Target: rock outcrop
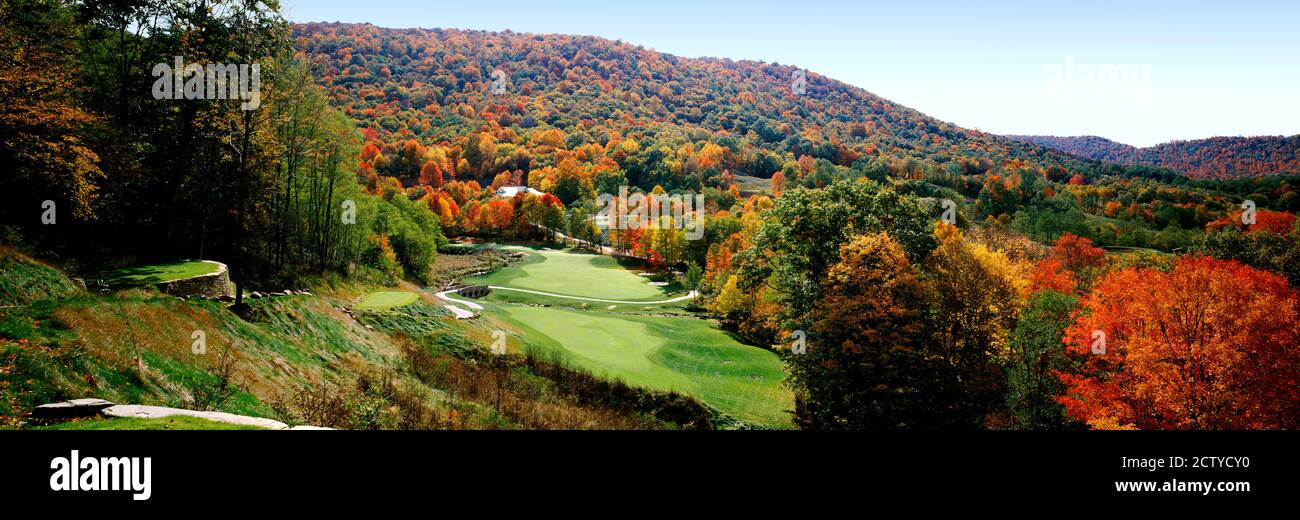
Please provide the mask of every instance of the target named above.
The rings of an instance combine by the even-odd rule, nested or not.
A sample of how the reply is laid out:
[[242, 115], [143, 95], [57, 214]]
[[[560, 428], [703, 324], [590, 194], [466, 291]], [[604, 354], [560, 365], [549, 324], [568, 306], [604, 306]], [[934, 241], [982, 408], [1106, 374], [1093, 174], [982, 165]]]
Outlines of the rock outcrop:
[[65, 420], [92, 417], [99, 415], [110, 417], [154, 419], [175, 416], [189, 416], [219, 422], [276, 430], [328, 430], [332, 428], [303, 425], [291, 427], [282, 422], [264, 418], [212, 411], [201, 411], [146, 405], [118, 405], [106, 400], [94, 398], [85, 398], [40, 405], [33, 410], [32, 418], [51, 420]]
[[93, 416], [115, 404], [106, 400], [94, 398], [83, 398], [66, 401], [39, 405], [32, 412], [32, 418], [59, 420]]

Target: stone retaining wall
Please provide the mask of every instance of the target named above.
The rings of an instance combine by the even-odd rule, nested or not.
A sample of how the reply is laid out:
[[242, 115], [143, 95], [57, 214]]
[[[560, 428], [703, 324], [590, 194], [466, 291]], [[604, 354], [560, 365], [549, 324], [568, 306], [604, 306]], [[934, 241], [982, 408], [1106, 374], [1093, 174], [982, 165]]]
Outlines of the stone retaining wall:
[[163, 293], [172, 295], [189, 297], [198, 296], [213, 298], [218, 298], [222, 296], [233, 296], [233, 289], [229, 277], [227, 266], [221, 263], [212, 261], [204, 261], [215, 264], [219, 267], [216, 272], [195, 277], [159, 283], [155, 286]]

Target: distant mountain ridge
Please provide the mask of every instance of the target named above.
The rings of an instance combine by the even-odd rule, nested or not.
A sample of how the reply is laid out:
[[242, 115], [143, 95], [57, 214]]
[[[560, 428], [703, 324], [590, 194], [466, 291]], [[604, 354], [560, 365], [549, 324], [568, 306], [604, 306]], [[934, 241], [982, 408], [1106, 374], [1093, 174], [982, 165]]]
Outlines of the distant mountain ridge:
[[1149, 147], [1140, 148], [1096, 136], [1068, 136], [1006, 135], [1011, 139], [1054, 149], [1081, 157], [1127, 165], [1143, 165], [1168, 168], [1195, 178], [1232, 178], [1255, 177], [1282, 174], [1300, 174], [1300, 136], [1218, 137], [1184, 141], [1173, 141]]

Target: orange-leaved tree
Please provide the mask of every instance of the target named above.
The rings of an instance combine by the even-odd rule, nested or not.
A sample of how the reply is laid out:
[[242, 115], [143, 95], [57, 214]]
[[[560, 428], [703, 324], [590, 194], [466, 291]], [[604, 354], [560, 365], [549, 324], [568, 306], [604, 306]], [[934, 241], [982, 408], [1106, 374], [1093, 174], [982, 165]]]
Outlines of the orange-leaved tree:
[[1076, 275], [1080, 275], [1085, 269], [1102, 265], [1104, 261], [1104, 250], [1094, 246], [1091, 240], [1085, 237], [1080, 237], [1070, 233], [1064, 233], [1053, 245], [1049, 257], [1060, 262], [1061, 266], [1068, 270]]
[[806, 353], [793, 353], [786, 357], [796, 398], [795, 422], [806, 428], [826, 429], [843, 428], [853, 429], [908, 428], [923, 420], [919, 412], [922, 405], [918, 382], [931, 374], [922, 370], [923, 357], [918, 340], [923, 331], [923, 287], [901, 246], [886, 232], [857, 235], [840, 247], [839, 261], [830, 267], [823, 282], [824, 296], [814, 310], [811, 343]]
[[1065, 294], [1074, 293], [1077, 282], [1072, 272], [1063, 268], [1061, 260], [1051, 258], [1046, 258], [1036, 263], [1029, 274], [1027, 292], [1031, 294], [1044, 290], [1049, 290]]
[[1249, 224], [1243, 223], [1243, 210], [1234, 211], [1223, 217], [1206, 224], [1206, 231], [1216, 231], [1226, 228], [1234, 227], [1252, 232], [1267, 232], [1279, 235], [1285, 235], [1291, 232], [1297, 219], [1296, 215], [1286, 212], [1265, 210], [1261, 209], [1255, 213], [1253, 222]]
[[1183, 429], [1251, 429], [1300, 427], [1300, 295], [1282, 276], [1231, 261], [1191, 255], [1176, 261], [1171, 272], [1131, 267], [1106, 274], [1082, 300], [1081, 308], [1064, 338], [1068, 350], [1084, 359], [1081, 374], [1059, 374], [1068, 389], [1059, 399], [1069, 415], [1096, 428]]

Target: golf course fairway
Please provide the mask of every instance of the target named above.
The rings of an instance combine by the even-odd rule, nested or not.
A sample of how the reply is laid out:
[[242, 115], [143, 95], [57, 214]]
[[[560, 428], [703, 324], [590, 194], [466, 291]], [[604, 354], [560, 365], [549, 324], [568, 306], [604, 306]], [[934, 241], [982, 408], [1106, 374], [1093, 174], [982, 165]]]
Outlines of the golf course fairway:
[[696, 319], [612, 314], [517, 305], [491, 304], [489, 309], [520, 330], [529, 344], [559, 353], [568, 363], [606, 377], [619, 379], [630, 385], [659, 390], [676, 391], [696, 398], [722, 411], [751, 423], [780, 427], [789, 425], [788, 411], [793, 407], [791, 393], [781, 384], [784, 374], [781, 361], [770, 351], [742, 344], [716, 328], [708, 321]]
[[[793, 394], [783, 384], [785, 374], [782, 361], [771, 351], [738, 342], [710, 320], [697, 319], [681, 308], [690, 297], [679, 284], [673, 292], [649, 283], [649, 279], [621, 265], [614, 257], [566, 250], [508, 245], [502, 249], [528, 252], [529, 258], [496, 271], [464, 280], [468, 284], [481, 284], [496, 287], [488, 298], [479, 300], [485, 312], [516, 331], [527, 346], [560, 357], [565, 363], [633, 386], [685, 394], [749, 424], [782, 428], [791, 426], [789, 411], [793, 409]], [[510, 290], [545, 292], [552, 297]]]
[[530, 256], [526, 261], [482, 276], [466, 279], [464, 283], [503, 286], [559, 294], [600, 299], [635, 301], [655, 301], [670, 298], [665, 291], [648, 283], [647, 279], [623, 268], [614, 257], [594, 254], [545, 249], [540, 250], [518, 247], [509, 249], [528, 252]]

